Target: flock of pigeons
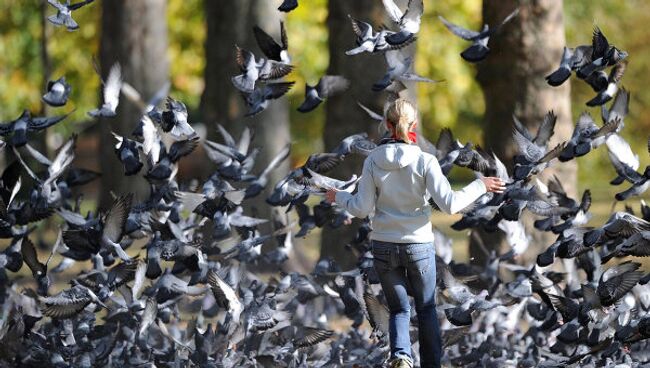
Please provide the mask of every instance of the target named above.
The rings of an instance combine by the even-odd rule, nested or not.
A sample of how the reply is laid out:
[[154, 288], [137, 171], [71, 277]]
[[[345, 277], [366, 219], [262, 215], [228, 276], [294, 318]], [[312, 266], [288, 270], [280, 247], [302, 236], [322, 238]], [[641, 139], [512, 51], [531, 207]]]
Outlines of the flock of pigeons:
[[[363, 133], [347, 137], [331, 152], [312, 154], [305, 164], [290, 171], [273, 189], [266, 202], [279, 209], [270, 220], [243, 214], [242, 204], [266, 190], [271, 172], [289, 155], [289, 145], [276, 154], [261, 173], [252, 172], [257, 158], [253, 129], [245, 129], [238, 140], [218, 125], [223, 142], [201, 141], [189, 123], [186, 105], [168, 96], [169, 84], [147, 100], [123, 79], [117, 63], [104, 82], [102, 105], [88, 113], [91, 117], [114, 118], [121, 94], [141, 108], [142, 117], [129, 138], [116, 135], [115, 157], [124, 165], [124, 175], [142, 175], [150, 183], [150, 196], [141, 200], [128, 193], [117, 196], [106, 213], [80, 213], [82, 196], [74, 197], [71, 189], [91, 182], [100, 174], [73, 166], [77, 136], [73, 135], [51, 159], [30, 145], [31, 135], [62, 121], [67, 117], [32, 117], [28, 111], [0, 127], [3, 149], [11, 149], [16, 157], [0, 175], [0, 234], [9, 244], [0, 254], [0, 366], [118, 367], [379, 367], [388, 357], [388, 314], [369, 249], [369, 221], [364, 221], [354, 239], [342, 239], [358, 266], [345, 272], [331, 259], [321, 259], [310, 274], [291, 272], [255, 273], [258, 263], [280, 267], [292, 254], [294, 237], [303, 237], [317, 227], [348, 225], [351, 214], [324, 201], [310, 207], [306, 200], [333, 187], [353, 191], [358, 178], [342, 181], [324, 176], [349, 155], [367, 155], [376, 145]], [[601, 105], [602, 127], [587, 112], [580, 116], [570, 140], [549, 149], [557, 117], [550, 111], [534, 134], [514, 117], [514, 137], [520, 149], [511, 175], [497, 156], [469, 143], [463, 145], [445, 128], [435, 144], [418, 137], [423, 148], [437, 157], [445, 175], [455, 166], [502, 178], [508, 184], [504, 194], [486, 193], [451, 227], [456, 230], [479, 229], [504, 232], [512, 250], [500, 256], [488, 251], [484, 268], [452, 261], [451, 240], [436, 229], [438, 309], [442, 326], [446, 365], [477, 367], [650, 367], [650, 277], [635, 260], [611, 262], [613, 258], [650, 256], [650, 208], [642, 200], [639, 217], [631, 207], [615, 213], [601, 227], [588, 226], [591, 197], [587, 189], [579, 200], [568, 196], [557, 178], [544, 184], [535, 177], [553, 163], [571, 160], [605, 144], [617, 175], [612, 185], [632, 184], [615, 198], [621, 201], [644, 193], [650, 183], [650, 168], [639, 174], [639, 158], [619, 134], [628, 111], [629, 92], [618, 88], [627, 54], [609, 45], [601, 30], [594, 32], [593, 45], [566, 48], [559, 69], [547, 77], [550, 85], [561, 85], [574, 71], [600, 94], [593, 104]], [[351, 18], [358, 44], [353, 52], [383, 53], [399, 61], [378, 84], [393, 100], [404, 87], [400, 81], [411, 78], [410, 61], [398, 58], [398, 48], [415, 40], [422, 11], [422, 0], [411, 0], [404, 13], [389, 0], [384, 0], [388, 14], [400, 30], [374, 32], [369, 24]], [[247, 50], [237, 49], [242, 74], [233, 78], [234, 85], [243, 91], [253, 114], [262, 111], [269, 99], [290, 87], [286, 82], [266, 82], [291, 72], [285, 32], [279, 45], [258, 27], [253, 30], [267, 59], [260, 59]], [[519, 219], [524, 209], [538, 216], [535, 228], [558, 236], [532, 265], [520, 266], [510, 261], [527, 250], [530, 239]], [[177, 163], [201, 143], [214, 169], [205, 181], [177, 182]], [[341, 76], [324, 76], [316, 87], [308, 87], [300, 111], [311, 111], [328, 96], [344, 91], [348, 82]], [[461, 55], [468, 61], [479, 61], [488, 56], [487, 42], [492, 32], [486, 25], [481, 32], [469, 32], [442, 19], [452, 32], [474, 43]], [[71, 88], [63, 78], [50, 82], [42, 101], [55, 108], [66, 105]], [[75, 29], [70, 12], [91, 1], [63, 5], [51, 0], [58, 13], [50, 22]], [[43, 222], [60, 223], [57, 241], [49, 245], [31, 233]], [[343, 317], [351, 322], [351, 328], [335, 332], [330, 323]], [[64, 283], [71, 267], [80, 270], [58, 294], [51, 285]], [[294, 208], [299, 224], [283, 225], [282, 216]], [[262, 244], [275, 241], [276, 249], [262, 254]], [[298, 2], [286, 0], [280, 10], [290, 11]], [[26, 265], [32, 281], [16, 275]], [[374, 120], [382, 121], [382, 116], [361, 105]], [[272, 231], [262, 234], [259, 226], [270, 221]], [[50, 255], [43, 261], [36, 249], [47, 249]]]

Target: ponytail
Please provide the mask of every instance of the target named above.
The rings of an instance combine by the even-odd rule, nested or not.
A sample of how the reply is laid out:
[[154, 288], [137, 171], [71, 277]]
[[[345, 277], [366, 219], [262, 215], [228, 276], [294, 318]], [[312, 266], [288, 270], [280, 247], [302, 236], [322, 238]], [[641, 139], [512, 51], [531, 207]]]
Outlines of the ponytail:
[[409, 132], [413, 124], [415, 123], [417, 116], [416, 110], [412, 103], [405, 99], [400, 98], [390, 104], [386, 112], [385, 119], [394, 129], [396, 137], [408, 143], [413, 143], [414, 141], [409, 136]]

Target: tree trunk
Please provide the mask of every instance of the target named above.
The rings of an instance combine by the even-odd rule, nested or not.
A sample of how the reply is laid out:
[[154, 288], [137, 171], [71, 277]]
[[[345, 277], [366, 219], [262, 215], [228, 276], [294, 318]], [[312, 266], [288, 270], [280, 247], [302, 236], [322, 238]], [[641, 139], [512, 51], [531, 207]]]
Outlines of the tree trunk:
[[[323, 134], [325, 150], [332, 150], [338, 145], [341, 139], [349, 135], [365, 131], [375, 138], [377, 134], [376, 124], [355, 104], [359, 101], [368, 106], [382, 106], [382, 95], [371, 91], [371, 86], [385, 72], [385, 62], [382, 54], [348, 56], [343, 52], [355, 46], [355, 36], [352, 30], [348, 15], [371, 23], [376, 26], [385, 22], [382, 2], [371, 0], [329, 0], [327, 25], [329, 30], [329, 44], [330, 62], [327, 74], [340, 74], [351, 80], [351, 87], [345, 94], [328, 99], [326, 103], [326, 121]], [[335, 230], [323, 228], [321, 240], [321, 258], [330, 257], [337, 261], [344, 269], [352, 267], [357, 257], [351, 257], [345, 245], [354, 238], [360, 220], [355, 219], [352, 226], [344, 226]], [[337, 177], [348, 178], [353, 174], [360, 174], [363, 158], [352, 155], [334, 170]]]
[[[116, 62], [120, 62], [123, 80], [129, 83], [144, 96], [152, 96], [169, 78], [169, 63], [167, 55], [167, 45], [166, 0], [113, 0], [102, 2], [102, 27], [100, 55], [102, 78], [106, 78], [111, 67]], [[141, 175], [127, 177], [123, 175], [123, 169], [114, 152], [115, 141], [109, 132], [113, 131], [124, 136], [129, 136], [142, 116], [142, 111], [122, 97], [115, 119], [101, 119], [101, 153], [102, 189], [99, 208], [107, 208], [113, 200], [111, 191], [118, 195], [129, 192], [136, 192], [136, 198], [142, 199], [148, 195], [148, 185]]]
[[230, 79], [239, 72], [235, 59], [235, 45], [243, 46], [246, 36], [249, 31], [247, 18], [251, 0], [239, 0], [235, 1], [227, 0], [205, 0], [204, 5], [207, 31], [205, 45], [205, 57], [206, 61], [204, 74], [205, 86], [201, 99], [200, 113], [208, 128], [208, 137], [213, 140], [216, 136], [215, 123], [219, 123], [228, 129], [234, 128], [240, 120], [244, 112], [240, 94], [232, 85]]
[[[281, 13], [277, 11], [277, 4], [267, 0], [255, 0], [219, 1], [205, 0], [207, 29], [206, 48], [205, 89], [202, 96], [201, 110], [208, 127], [208, 138], [220, 141], [221, 137], [216, 134], [216, 122], [222, 124], [236, 139], [246, 126], [252, 127], [255, 135], [252, 147], [259, 147], [260, 151], [257, 157], [254, 173], [261, 173], [271, 160], [290, 140], [289, 105], [286, 97], [272, 101], [267, 109], [254, 117], [243, 117], [247, 109], [239, 92], [231, 83], [231, 77], [240, 73], [235, 60], [235, 45], [248, 49], [258, 57], [265, 57], [257, 45], [253, 35], [252, 27], [257, 25], [279, 42]], [[288, 172], [290, 163], [287, 159], [281, 166], [270, 174], [268, 188], [255, 198], [246, 201], [245, 211], [259, 218], [272, 219], [272, 209], [265, 201], [273, 187]], [[270, 223], [259, 228], [264, 232], [271, 231]], [[266, 244], [262, 251], [268, 250]]]
[[[562, 0], [536, 0], [521, 2], [514, 0], [483, 0], [483, 21], [491, 26], [498, 24], [519, 5], [520, 9], [519, 15], [490, 39], [489, 46], [492, 52], [478, 67], [477, 79], [483, 90], [486, 109], [484, 136], [485, 146], [491, 149], [512, 169], [512, 159], [517, 149], [512, 137], [512, 116], [515, 115], [534, 133], [550, 109], [558, 115], [555, 133], [549, 144], [549, 148], [570, 137], [573, 126], [570, 103], [570, 85], [566, 83], [560, 87], [550, 87], [543, 78], [557, 67], [565, 44], [565, 38]], [[557, 175], [570, 195], [576, 196], [577, 165], [574, 160], [567, 163], [555, 163], [552, 169], [547, 169], [540, 179], [544, 180], [553, 174]], [[532, 236], [531, 245], [523, 260], [534, 258], [540, 249], [550, 244], [551, 237], [531, 228], [531, 215], [526, 213], [524, 221], [527, 225], [528, 234]], [[498, 249], [502, 236], [489, 235], [482, 237], [487, 249]], [[485, 258], [475, 242], [470, 242], [470, 255], [475, 262], [482, 264]]]

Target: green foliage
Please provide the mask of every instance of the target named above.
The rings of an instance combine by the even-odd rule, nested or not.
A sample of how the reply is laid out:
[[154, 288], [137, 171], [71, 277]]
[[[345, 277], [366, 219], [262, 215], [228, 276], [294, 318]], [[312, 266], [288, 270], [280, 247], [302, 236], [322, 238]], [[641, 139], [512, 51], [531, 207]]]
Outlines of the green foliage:
[[[200, 102], [200, 98], [204, 87], [203, 72], [205, 65], [204, 49], [206, 34], [202, 0], [188, 0], [184, 1], [174, 0], [168, 2], [167, 14], [170, 68], [172, 87], [171, 92], [175, 98], [182, 100], [190, 107], [197, 109]], [[217, 47], [216, 44], [210, 47]]]
[[325, 112], [323, 105], [308, 114], [299, 113], [296, 109], [303, 100], [305, 82], [314, 85], [322, 75], [326, 73], [329, 64], [328, 41], [328, 32], [325, 25], [327, 16], [327, 0], [310, 0], [308, 7], [300, 6], [289, 14], [285, 21], [289, 40], [289, 50], [293, 64], [298, 66], [292, 73], [289, 79], [297, 82], [288, 95], [290, 106], [291, 132], [293, 144], [292, 149], [292, 161], [296, 163], [303, 163], [307, 156], [317, 150], [322, 150], [322, 140], [320, 139], [325, 119]]

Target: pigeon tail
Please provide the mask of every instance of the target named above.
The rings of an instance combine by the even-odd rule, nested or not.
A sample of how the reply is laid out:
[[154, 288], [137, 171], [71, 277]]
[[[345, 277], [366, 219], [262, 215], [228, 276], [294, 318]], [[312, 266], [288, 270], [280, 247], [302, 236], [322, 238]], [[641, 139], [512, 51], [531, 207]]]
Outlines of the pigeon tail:
[[386, 74], [381, 80], [372, 85], [372, 90], [376, 92], [382, 91], [388, 87], [392, 82], [389, 74]]
[[546, 231], [550, 230], [553, 225], [554, 220], [551, 216], [547, 218], [539, 219], [534, 222], [534, 227], [537, 229], [542, 231]]
[[612, 99], [612, 96], [607, 93], [606, 94], [606, 90], [601, 92], [596, 96], [587, 102], [586, 101], [586, 105], [592, 107], [597, 106], [601, 106], [603, 105]]
[[298, 3], [297, 0], [285, 0], [278, 8], [279, 11], [284, 12], [289, 12], [297, 8], [298, 7]]
[[395, 33], [385, 37], [386, 42], [391, 45], [395, 46], [399, 46], [407, 44], [411, 42], [414, 37], [414, 34], [410, 32], [403, 30], [402, 31]]
[[322, 101], [317, 99], [313, 99], [307, 98], [297, 109], [297, 111], [304, 113], [310, 112], [320, 105]]
[[474, 44], [466, 49], [461, 53], [461, 57], [465, 60], [469, 62], [479, 62], [485, 59], [491, 50], [486, 46], [476, 43], [478, 44]]
[[548, 84], [555, 87], [562, 85], [569, 78], [571, 74], [571, 70], [566, 68], [561, 68], [546, 76], [545, 79], [546, 79]]
[[615, 186], [622, 184], [625, 180], [625, 178], [624, 177], [619, 175], [620, 176], [618, 176], [611, 180], [609, 184]]

